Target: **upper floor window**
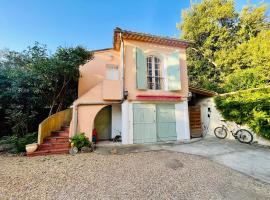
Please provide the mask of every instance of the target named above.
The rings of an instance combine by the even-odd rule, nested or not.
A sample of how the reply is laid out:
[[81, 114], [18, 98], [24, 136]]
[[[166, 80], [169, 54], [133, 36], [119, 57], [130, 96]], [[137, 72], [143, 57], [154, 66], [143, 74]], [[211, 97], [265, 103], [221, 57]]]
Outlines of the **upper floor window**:
[[162, 88], [161, 85], [162, 78], [161, 75], [161, 63], [160, 59], [154, 56], [150, 56], [146, 58], [147, 60], [147, 81], [148, 89], [156, 90], [160, 90]]
[[116, 65], [115, 65], [110, 64], [106, 65], [106, 79], [109, 80], [119, 80], [119, 73], [118, 66]]

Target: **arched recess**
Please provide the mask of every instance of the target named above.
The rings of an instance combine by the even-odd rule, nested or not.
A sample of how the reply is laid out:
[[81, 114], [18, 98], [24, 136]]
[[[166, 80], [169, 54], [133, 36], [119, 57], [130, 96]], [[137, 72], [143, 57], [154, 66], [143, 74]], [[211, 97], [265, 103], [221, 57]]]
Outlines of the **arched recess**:
[[112, 128], [111, 127], [112, 116], [111, 111], [112, 113], [112, 109], [111, 105], [109, 105], [107, 106], [102, 108], [96, 115], [94, 121], [94, 128], [97, 132], [98, 140], [109, 140], [112, 138], [111, 131]]
[[76, 133], [85, 133], [86, 136], [91, 140], [92, 140], [92, 132], [94, 128], [94, 120], [98, 112], [103, 108], [107, 106], [108, 105], [89, 105], [85, 106], [79, 106], [78, 109], [78, 124]]

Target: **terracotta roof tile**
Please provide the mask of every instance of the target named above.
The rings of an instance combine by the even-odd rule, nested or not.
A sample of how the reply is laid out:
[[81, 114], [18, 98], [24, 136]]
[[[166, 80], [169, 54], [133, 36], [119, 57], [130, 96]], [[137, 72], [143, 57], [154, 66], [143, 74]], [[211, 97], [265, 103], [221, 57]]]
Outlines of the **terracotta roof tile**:
[[120, 33], [122, 34], [122, 38], [124, 39], [131, 40], [146, 42], [158, 44], [168, 46], [172, 46], [182, 48], [187, 48], [189, 44], [193, 43], [190, 41], [167, 37], [152, 35], [153, 34], [142, 33], [125, 30], [123, 30], [117, 27], [117, 28], [114, 29], [113, 46], [115, 50], [119, 50], [120, 48]]

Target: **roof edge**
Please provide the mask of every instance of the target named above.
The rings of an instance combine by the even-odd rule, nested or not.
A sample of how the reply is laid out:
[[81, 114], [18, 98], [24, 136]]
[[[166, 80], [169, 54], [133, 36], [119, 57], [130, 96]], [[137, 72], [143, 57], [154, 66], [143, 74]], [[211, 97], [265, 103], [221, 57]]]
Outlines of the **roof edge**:
[[111, 48], [107, 48], [101, 49], [91, 50], [91, 52], [97, 52], [104, 51], [113, 50], [112, 46]]
[[113, 45], [114, 49], [119, 50], [120, 42], [119, 35], [121, 32], [123, 40], [124, 39], [138, 41], [145, 42], [154, 43], [166, 46], [172, 46], [176, 47], [187, 48], [189, 45], [195, 43], [192, 41], [184, 40], [180, 39], [163, 36], [154, 35], [146, 33], [142, 33], [133, 31], [124, 30], [118, 27], [117, 26], [114, 30]]
[[189, 91], [191, 91], [191, 92], [207, 96], [212, 97], [217, 95], [219, 94], [213, 91], [202, 88], [201, 88], [194, 86], [189, 86]]

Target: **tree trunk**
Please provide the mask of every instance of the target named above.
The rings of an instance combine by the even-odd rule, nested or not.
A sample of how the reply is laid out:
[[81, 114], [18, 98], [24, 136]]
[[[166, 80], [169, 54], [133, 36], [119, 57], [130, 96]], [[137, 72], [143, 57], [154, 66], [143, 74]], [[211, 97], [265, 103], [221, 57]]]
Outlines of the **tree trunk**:
[[50, 107], [49, 115], [47, 116], [51, 116], [53, 111], [54, 105], [55, 107], [55, 101], [54, 99]]

